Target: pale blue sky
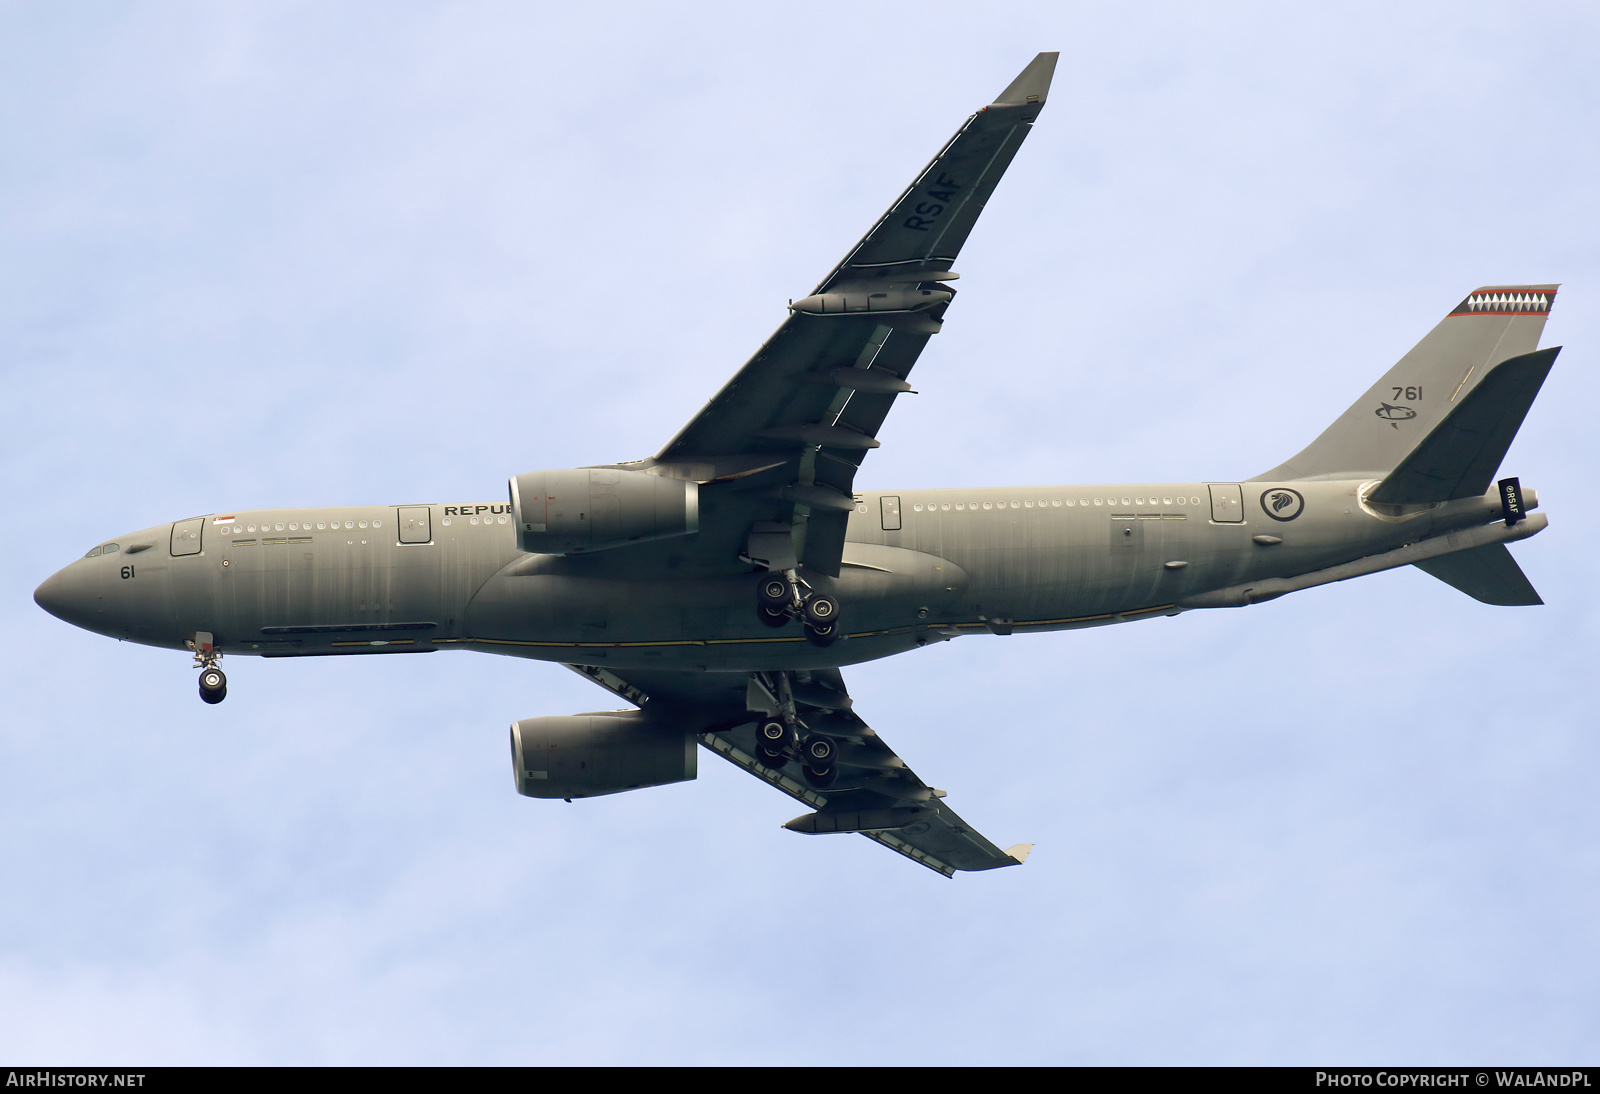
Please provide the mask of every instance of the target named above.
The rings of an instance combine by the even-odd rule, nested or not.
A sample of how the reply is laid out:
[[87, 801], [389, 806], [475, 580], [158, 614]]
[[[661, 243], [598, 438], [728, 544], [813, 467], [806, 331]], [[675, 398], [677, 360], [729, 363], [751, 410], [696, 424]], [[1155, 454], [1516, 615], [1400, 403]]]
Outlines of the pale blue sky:
[[[40, 1062], [503, 1063], [1545, 1063], [1593, 1060], [1600, 1043], [1600, 836], [1595, 787], [1595, 381], [1600, 19], [1587, 4], [969, 5], [100, 4], [0, 6], [0, 471], [14, 527], [3, 571], [4, 713], [0, 715], [0, 1057]], [[482, 655], [229, 662], [228, 702], [202, 706], [187, 658], [74, 631], [33, 606], [31, 588], [94, 543], [134, 528], [228, 507], [501, 499], [508, 474], [650, 455], [715, 390], [961, 122], [1041, 48], [1063, 51], [1050, 103], [962, 255], [960, 296], [858, 480], [865, 487], [1244, 478], [1298, 450], [1476, 285], [1562, 281], [1545, 342], [1567, 348], [1505, 466], [1541, 493], [1551, 529], [1514, 550], [1548, 606], [1490, 609], [1409, 568], [1256, 606], [1065, 635], [969, 638], [848, 672], [858, 710], [996, 843], [1037, 842], [1025, 867], [947, 881], [861, 840], [781, 832], [799, 807], [706, 753], [698, 782], [569, 805], [516, 797], [504, 738], [510, 720], [607, 706], [605, 695], [559, 667]]]

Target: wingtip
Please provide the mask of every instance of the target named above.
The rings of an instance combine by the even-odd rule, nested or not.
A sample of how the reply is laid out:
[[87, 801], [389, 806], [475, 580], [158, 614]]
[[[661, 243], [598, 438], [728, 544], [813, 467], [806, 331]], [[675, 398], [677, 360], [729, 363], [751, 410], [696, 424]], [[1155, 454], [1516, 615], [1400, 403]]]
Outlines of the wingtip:
[[1027, 103], [1042, 104], [1046, 101], [1060, 52], [1041, 52], [1028, 64], [994, 102], [995, 105]]
[[1020, 843], [1006, 849], [1004, 853], [1015, 860], [1019, 864], [1024, 864], [1035, 845], [1031, 843]]

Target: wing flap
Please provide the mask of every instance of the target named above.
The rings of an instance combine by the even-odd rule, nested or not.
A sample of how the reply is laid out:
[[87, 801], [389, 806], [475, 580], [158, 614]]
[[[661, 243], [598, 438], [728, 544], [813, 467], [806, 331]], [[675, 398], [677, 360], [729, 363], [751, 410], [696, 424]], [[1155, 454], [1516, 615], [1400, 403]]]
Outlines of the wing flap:
[[843, 740], [836, 781], [825, 789], [806, 784], [793, 760], [781, 768], [768, 767], [757, 755], [755, 714], [747, 708], [780, 693], [775, 673], [757, 674], [614, 670], [569, 664], [572, 669], [632, 704], [687, 721], [706, 748], [813, 810], [784, 826], [808, 834], [857, 833], [949, 878], [957, 871], [980, 871], [1021, 864], [1032, 845], [1020, 845], [1004, 852], [980, 834], [944, 803], [944, 793], [927, 786], [852, 709], [839, 670], [816, 670], [803, 680], [790, 673], [784, 682], [807, 729]]

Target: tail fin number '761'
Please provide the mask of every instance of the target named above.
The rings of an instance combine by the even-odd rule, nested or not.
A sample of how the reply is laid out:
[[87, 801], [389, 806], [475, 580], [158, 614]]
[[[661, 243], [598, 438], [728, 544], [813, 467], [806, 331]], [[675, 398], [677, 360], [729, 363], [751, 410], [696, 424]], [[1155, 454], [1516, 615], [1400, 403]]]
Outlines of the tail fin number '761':
[[[1412, 407], [1396, 405], [1386, 401], [1380, 403], [1380, 407], [1374, 411], [1375, 415], [1392, 423], [1411, 420], [1417, 418], [1417, 413]], [[1422, 400], [1422, 386], [1392, 386], [1393, 398], [1396, 402], [1414, 402]]]

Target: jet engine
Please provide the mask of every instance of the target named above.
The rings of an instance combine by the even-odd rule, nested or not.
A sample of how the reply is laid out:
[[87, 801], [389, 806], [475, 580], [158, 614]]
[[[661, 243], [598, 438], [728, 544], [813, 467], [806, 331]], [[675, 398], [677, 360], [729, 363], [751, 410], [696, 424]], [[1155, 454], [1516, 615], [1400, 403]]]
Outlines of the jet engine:
[[569, 799], [596, 796], [695, 779], [697, 774], [697, 738], [692, 731], [648, 717], [643, 711], [621, 711], [523, 719], [509, 727], [516, 790], [525, 797]]
[[565, 554], [603, 550], [631, 543], [688, 535], [699, 531], [698, 483], [609, 467], [526, 472], [509, 479], [510, 500], [521, 550], [534, 553]]

